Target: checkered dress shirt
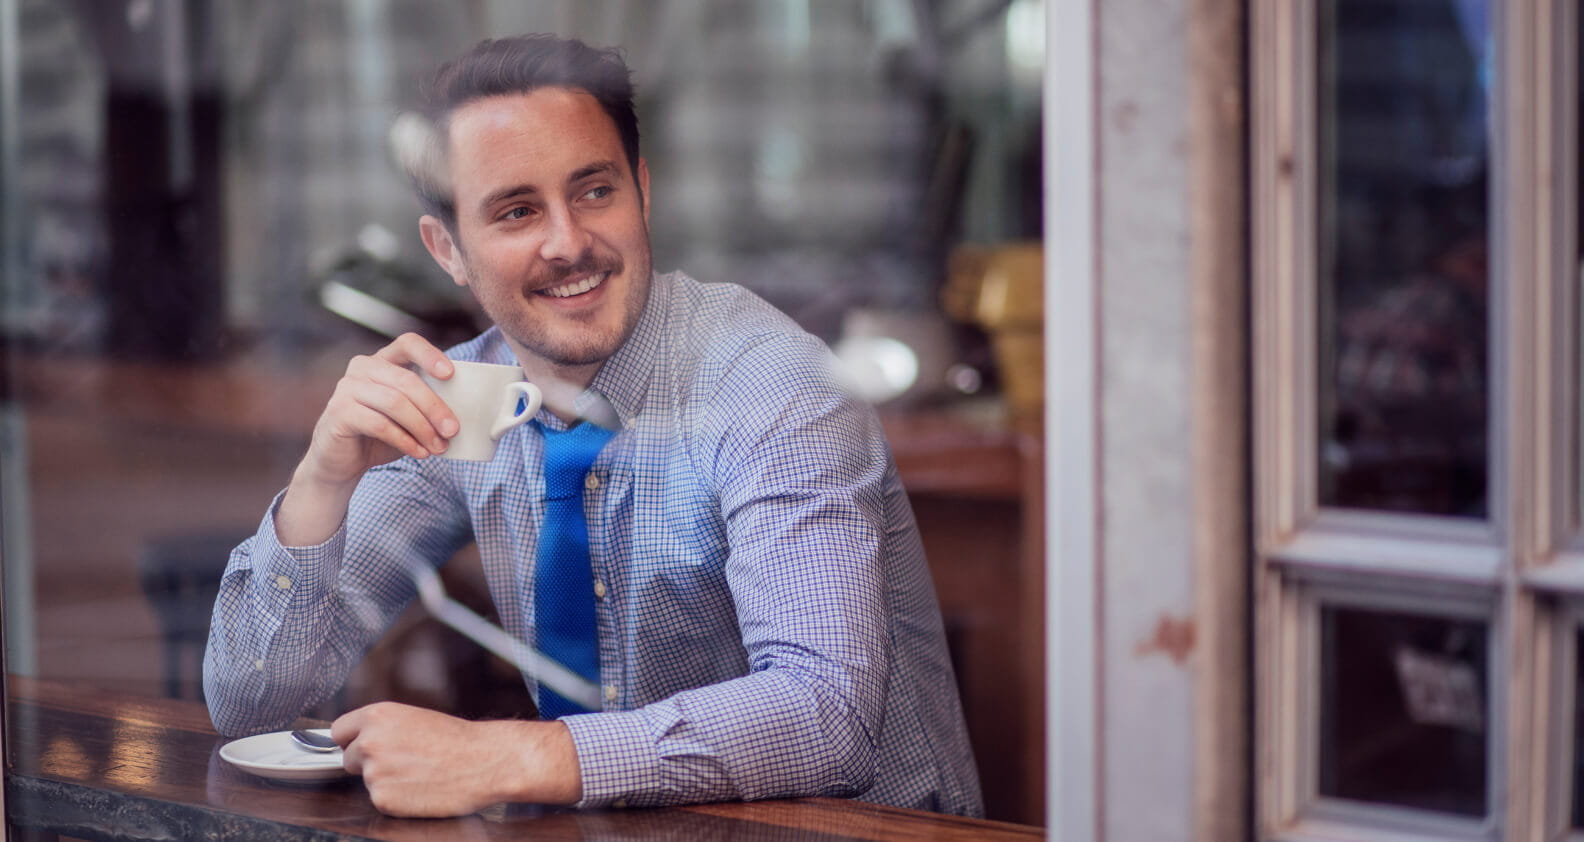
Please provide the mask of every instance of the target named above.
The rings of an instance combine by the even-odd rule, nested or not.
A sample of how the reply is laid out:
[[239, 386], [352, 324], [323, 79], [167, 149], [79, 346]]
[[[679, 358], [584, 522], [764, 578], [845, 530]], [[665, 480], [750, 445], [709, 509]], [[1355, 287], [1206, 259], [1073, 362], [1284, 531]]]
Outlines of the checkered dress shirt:
[[[732, 284], [703, 284], [675, 273], [658, 276], [635, 332], [592, 381], [619, 413], [623, 429], [598, 456], [585, 498], [596, 592], [604, 711], [565, 717], [581, 764], [584, 805], [652, 805], [810, 795], [855, 796], [881, 803], [970, 815], [981, 815], [980, 793], [936, 600], [911, 510], [875, 414], [837, 386], [825, 347], [759, 298]], [[339, 532], [319, 547], [282, 547], [275, 538], [273, 505], [256, 534], [233, 552], [224, 573], [205, 658], [205, 689], [213, 721], [223, 734], [276, 730], [333, 694], [368, 648], [416, 593], [403, 568], [415, 558], [437, 566], [470, 541], [477, 541], [492, 596], [508, 632], [532, 641], [535, 544], [543, 513], [542, 434], [527, 424], [507, 433], [490, 463], [402, 459], [366, 473]], [[454, 359], [515, 362], [497, 329], [447, 352]]]

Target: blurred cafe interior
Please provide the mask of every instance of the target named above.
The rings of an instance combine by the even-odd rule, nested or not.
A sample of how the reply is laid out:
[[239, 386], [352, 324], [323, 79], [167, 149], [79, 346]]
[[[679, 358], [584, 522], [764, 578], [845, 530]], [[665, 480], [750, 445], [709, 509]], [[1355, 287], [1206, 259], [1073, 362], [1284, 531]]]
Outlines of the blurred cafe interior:
[[[444, 346], [478, 332], [481, 315], [427, 256], [417, 236], [418, 205], [400, 173], [403, 116], [434, 64], [489, 36], [546, 30], [623, 48], [636, 74], [645, 153], [653, 179], [655, 267], [748, 286], [826, 341], [882, 416], [925, 537], [991, 817], [1038, 824], [1044, 817], [1041, 83], [1045, 57], [1043, 0], [642, 0], [245, 2], [232, 0], [0, 0], [16, 29], [3, 54], [10, 80], [4, 108], [3, 410], [0, 414], [7, 670], [135, 695], [200, 698], [199, 665], [215, 586], [229, 549], [249, 534], [303, 452], [312, 424], [348, 359], [411, 329]], [[412, 606], [322, 717], [385, 698], [473, 717], [521, 711], [522, 681], [511, 668]], [[483, 613], [490, 607], [477, 563], [465, 553], [444, 568], [446, 590]]]

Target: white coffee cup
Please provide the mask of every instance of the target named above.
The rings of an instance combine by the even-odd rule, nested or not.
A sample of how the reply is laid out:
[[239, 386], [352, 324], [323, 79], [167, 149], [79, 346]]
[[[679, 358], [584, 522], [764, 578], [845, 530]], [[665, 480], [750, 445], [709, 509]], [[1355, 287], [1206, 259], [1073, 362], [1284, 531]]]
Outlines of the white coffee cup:
[[[451, 459], [471, 461], [488, 461], [493, 457], [497, 441], [509, 430], [532, 419], [541, 407], [542, 393], [538, 387], [524, 379], [524, 373], [519, 366], [460, 361], [453, 361], [454, 373], [449, 380], [439, 380], [424, 372], [423, 379], [450, 408], [460, 423], [460, 431], [448, 441], [448, 449], [441, 455]], [[522, 411], [518, 411], [519, 402], [524, 405]]]

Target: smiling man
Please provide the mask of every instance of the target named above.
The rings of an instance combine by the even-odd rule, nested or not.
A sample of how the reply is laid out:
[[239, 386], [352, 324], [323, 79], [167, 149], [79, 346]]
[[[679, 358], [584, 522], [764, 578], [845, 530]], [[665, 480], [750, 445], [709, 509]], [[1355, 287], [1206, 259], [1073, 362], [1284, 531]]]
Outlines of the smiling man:
[[[648, 238], [649, 174], [640, 154], [629, 72], [616, 53], [545, 35], [487, 41], [440, 69], [432, 88], [433, 153], [413, 176], [426, 210], [419, 232], [438, 265], [474, 295], [495, 326], [473, 340], [445, 351], [412, 334], [350, 364], [315, 427], [309, 449], [254, 536], [233, 552], [224, 573], [205, 660], [205, 689], [216, 728], [229, 735], [277, 729], [334, 694], [367, 648], [415, 595], [405, 567], [416, 559], [437, 566], [474, 540], [506, 628], [602, 686], [603, 709], [585, 711], [526, 676], [540, 719], [474, 722], [386, 702], [341, 715], [332, 731], [380, 809], [399, 815], [459, 815], [505, 800], [604, 807], [830, 794], [974, 816], [981, 813], [978, 785], [933, 591], [911, 510], [874, 413], [838, 387], [824, 345], [743, 288], [653, 272]], [[458, 421], [415, 371], [449, 379], [452, 359], [517, 364], [547, 392], [539, 417], [503, 436], [490, 463], [441, 460]], [[572, 396], [597, 395], [611, 417], [600, 427], [580, 419]], [[586, 441], [585, 457], [568, 484], [554, 454]]]

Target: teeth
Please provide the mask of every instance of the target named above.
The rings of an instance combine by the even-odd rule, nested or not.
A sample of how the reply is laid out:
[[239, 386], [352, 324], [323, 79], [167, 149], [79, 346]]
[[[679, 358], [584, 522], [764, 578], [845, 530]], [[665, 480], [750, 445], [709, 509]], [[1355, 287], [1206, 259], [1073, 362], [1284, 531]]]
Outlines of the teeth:
[[545, 290], [545, 294], [555, 297], [562, 298], [569, 297], [587, 292], [600, 285], [608, 277], [608, 273], [602, 273], [597, 275], [590, 276], [580, 281], [570, 284]]

